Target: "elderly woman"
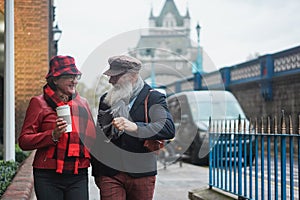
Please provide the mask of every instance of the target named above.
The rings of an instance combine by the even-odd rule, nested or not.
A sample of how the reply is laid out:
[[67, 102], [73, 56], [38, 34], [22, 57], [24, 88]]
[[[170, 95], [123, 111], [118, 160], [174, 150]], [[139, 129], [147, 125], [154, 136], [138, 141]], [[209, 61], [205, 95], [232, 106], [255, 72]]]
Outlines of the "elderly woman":
[[[31, 98], [26, 114], [21, 133], [18, 139], [20, 147], [24, 150], [33, 150], [37, 149], [33, 163], [34, 185], [36, 195], [39, 200], [47, 199], [66, 200], [80, 199], [83, 200], [88, 199], [88, 168], [90, 165], [90, 155], [89, 150], [95, 137], [95, 126], [87, 101], [76, 92], [76, 86], [81, 76], [81, 72], [77, 68], [73, 57], [69, 56], [56, 56], [51, 59], [49, 71], [46, 77], [47, 83], [43, 88], [43, 94]], [[67, 123], [63, 118], [57, 116], [56, 108], [63, 105], [69, 105], [71, 111], [72, 131], [66, 133]]]

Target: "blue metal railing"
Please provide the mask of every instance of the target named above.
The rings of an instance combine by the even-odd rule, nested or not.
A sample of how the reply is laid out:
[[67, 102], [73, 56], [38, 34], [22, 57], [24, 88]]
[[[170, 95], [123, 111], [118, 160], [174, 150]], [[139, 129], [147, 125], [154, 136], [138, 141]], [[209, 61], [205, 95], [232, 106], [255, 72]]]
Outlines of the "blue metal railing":
[[[274, 78], [283, 77], [293, 74], [300, 74], [300, 45], [292, 48], [281, 51], [276, 53], [263, 55], [255, 59], [234, 65], [225, 67], [219, 66], [219, 70], [214, 71], [207, 73], [202, 73], [200, 79], [196, 81], [201, 81], [199, 90], [210, 90], [215, 89], [224, 90], [228, 90], [234, 86], [241, 84], [254, 83], [259, 83], [260, 87], [260, 91], [263, 98], [268, 101], [273, 99], [273, 90], [272, 81]], [[174, 87], [175, 92], [181, 92], [184, 87], [191, 91], [191, 88], [187, 86], [183, 87], [185, 84], [190, 83], [189, 85], [193, 85], [192, 82], [195, 82], [194, 77], [190, 77], [165, 85], [169, 88]]]
[[[266, 199], [271, 200], [284, 199], [300, 199], [300, 194], [299, 190], [300, 184], [300, 137], [299, 133], [296, 134], [291, 127], [287, 133], [284, 119], [279, 132], [277, 124], [272, 133], [271, 132], [270, 124], [265, 132], [262, 124], [260, 129], [256, 128], [252, 128], [241, 130], [240, 128], [232, 130], [217, 130], [221, 121], [210, 121], [210, 137], [209, 142], [211, 149], [209, 156], [209, 188], [217, 188], [229, 193], [236, 195], [240, 199], [249, 199], [262, 200]], [[239, 120], [233, 124], [241, 124]], [[297, 132], [300, 132], [299, 128]]]

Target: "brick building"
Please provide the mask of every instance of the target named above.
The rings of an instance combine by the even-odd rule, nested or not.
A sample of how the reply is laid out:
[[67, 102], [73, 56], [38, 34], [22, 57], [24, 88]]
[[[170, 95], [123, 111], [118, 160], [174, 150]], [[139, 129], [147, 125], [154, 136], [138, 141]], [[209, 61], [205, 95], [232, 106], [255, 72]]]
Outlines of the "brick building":
[[[15, 54], [14, 52], [15, 61], [15, 123], [16, 137], [18, 136], [24, 119], [26, 109], [28, 105], [30, 98], [34, 95], [40, 94], [42, 91], [42, 87], [45, 83], [45, 74], [47, 73], [49, 60], [55, 51], [53, 51], [54, 45], [52, 41], [53, 37], [53, 31], [54, 13], [55, 9], [53, 5], [53, 0], [14, 0], [14, 35]], [[4, 34], [4, 26], [5, 0], [0, 0], [0, 79], [0, 109], [1, 113], [0, 120], [0, 130], [3, 131], [3, 99], [5, 94], [3, 85], [4, 75], [4, 45], [5, 41]]]

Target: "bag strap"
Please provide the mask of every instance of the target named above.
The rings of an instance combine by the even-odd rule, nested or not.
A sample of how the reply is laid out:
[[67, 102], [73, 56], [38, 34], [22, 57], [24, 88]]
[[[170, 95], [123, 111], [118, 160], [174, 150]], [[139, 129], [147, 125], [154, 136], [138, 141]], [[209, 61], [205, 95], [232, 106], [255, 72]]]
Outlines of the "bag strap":
[[154, 90], [149, 90], [149, 92], [146, 97], [144, 101], [144, 106], [145, 118], [145, 122], [148, 123], [148, 101], [150, 93]]
[[[158, 151], [161, 147], [162, 149], [164, 145], [163, 141], [159, 140], [145, 140], [144, 146], [145, 146], [152, 151], [154, 151], [157, 155], [159, 151]], [[151, 92], [154, 91], [153, 89], [151, 90], [149, 90], [149, 92], [146, 97], [144, 102], [145, 118], [145, 122], [148, 123], [148, 100]], [[152, 149], [153, 147], [154, 144], [155, 149]], [[157, 146], [158, 144], [158, 148]]]

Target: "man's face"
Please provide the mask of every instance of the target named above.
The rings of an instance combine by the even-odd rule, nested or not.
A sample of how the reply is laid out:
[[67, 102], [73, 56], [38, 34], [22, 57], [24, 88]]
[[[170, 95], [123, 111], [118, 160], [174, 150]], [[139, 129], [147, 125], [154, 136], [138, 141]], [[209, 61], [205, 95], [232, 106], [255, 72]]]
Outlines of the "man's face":
[[122, 76], [126, 73], [124, 73], [114, 76], [110, 76], [109, 83], [111, 83], [113, 86], [117, 84], [121, 84], [119, 83], [122, 82]]
[[110, 105], [114, 105], [114, 104], [122, 99], [124, 99], [129, 100], [129, 99], [132, 94], [133, 88], [133, 84], [134, 80], [135, 80], [133, 75], [129, 73], [125, 73], [127, 74], [121, 74], [117, 76], [111, 76], [109, 80], [109, 84], [110, 82], [113, 86], [108, 92], [107, 96], [105, 98], [109, 106]]

